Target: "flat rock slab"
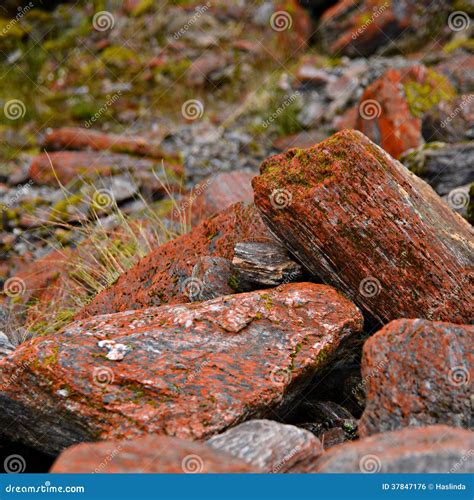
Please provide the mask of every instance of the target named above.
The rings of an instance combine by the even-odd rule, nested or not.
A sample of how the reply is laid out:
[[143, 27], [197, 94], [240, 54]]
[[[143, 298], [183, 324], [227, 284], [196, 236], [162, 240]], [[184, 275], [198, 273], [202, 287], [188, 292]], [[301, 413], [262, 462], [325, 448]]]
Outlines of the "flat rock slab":
[[95, 315], [169, 304], [190, 302], [205, 291], [206, 285], [203, 281], [192, 277], [193, 270], [203, 257], [217, 257], [232, 260], [236, 243], [243, 240], [269, 240], [273, 239], [253, 204], [236, 203], [213, 218], [204, 220], [190, 232], [160, 246], [141, 259], [134, 267], [122, 274], [116, 283], [99, 294], [78, 314], [77, 319]]
[[77, 179], [97, 176], [108, 177], [116, 174], [131, 173], [134, 178], [141, 186], [145, 187], [153, 192], [166, 193], [166, 188], [176, 187], [179, 182], [179, 178], [183, 173], [182, 166], [174, 163], [157, 161], [146, 158], [141, 158], [130, 155], [109, 152], [79, 151], [61, 151], [57, 152], [39, 154], [32, 159], [29, 172], [30, 177], [36, 184], [43, 185], [58, 186], [58, 181], [62, 184], [67, 184]]
[[472, 348], [474, 344], [474, 326], [416, 320], [401, 319], [393, 321], [365, 342], [362, 363], [362, 380], [366, 381], [367, 404], [359, 424], [359, 435], [364, 436], [408, 426], [423, 426], [442, 423], [457, 427], [472, 427], [474, 423], [472, 418], [473, 410], [471, 400], [474, 363], [474, 356]]
[[251, 420], [234, 427], [219, 435], [213, 437], [206, 442], [216, 449], [227, 453], [248, 463], [268, 473], [305, 472], [322, 453], [323, 449], [320, 441], [310, 432], [291, 425], [286, 425], [270, 420]]
[[151, 436], [125, 441], [109, 441], [98, 443], [84, 443], [70, 447], [62, 453], [53, 465], [50, 473], [166, 473], [170, 474], [191, 473], [239, 473], [262, 472], [239, 459], [204, 444], [188, 441], [166, 436]]
[[377, 435], [337, 446], [328, 451], [317, 461], [314, 472], [325, 473], [469, 473], [474, 472], [474, 463], [472, 459], [472, 450], [474, 446], [474, 433], [466, 430], [453, 428], [443, 425], [437, 425], [421, 428], [409, 428]]
[[307, 270], [343, 291], [372, 317], [382, 323], [403, 317], [467, 323], [473, 318], [472, 294], [474, 287], [472, 274], [473, 264], [474, 233], [469, 224], [447, 206], [424, 181], [418, 178], [358, 131], [345, 130], [307, 150], [294, 149], [266, 160], [261, 166], [261, 175], [254, 179], [255, 202], [269, 227]]
[[362, 315], [355, 305], [329, 286], [307, 283], [280, 286], [274, 290], [226, 296], [206, 302], [147, 309], [101, 316], [72, 324], [56, 336], [36, 338], [0, 362], [1, 393], [0, 427], [4, 434], [53, 454], [78, 441], [132, 438], [147, 433], [165, 434], [188, 439], [205, 439], [247, 419], [263, 417], [270, 412], [286, 411], [313, 376], [335, 356], [343, 341], [362, 330]]

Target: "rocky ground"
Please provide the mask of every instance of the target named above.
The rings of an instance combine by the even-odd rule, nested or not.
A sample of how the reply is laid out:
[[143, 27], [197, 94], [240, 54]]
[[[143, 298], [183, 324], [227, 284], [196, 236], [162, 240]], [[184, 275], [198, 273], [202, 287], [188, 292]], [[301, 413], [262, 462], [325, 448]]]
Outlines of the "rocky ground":
[[29, 3], [10, 0], [0, 6], [0, 283], [0, 460], [6, 472], [473, 472], [473, 278], [474, 106], [473, 3], [469, 0], [446, 1], [382, 0], [181, 1], [109, 0]]

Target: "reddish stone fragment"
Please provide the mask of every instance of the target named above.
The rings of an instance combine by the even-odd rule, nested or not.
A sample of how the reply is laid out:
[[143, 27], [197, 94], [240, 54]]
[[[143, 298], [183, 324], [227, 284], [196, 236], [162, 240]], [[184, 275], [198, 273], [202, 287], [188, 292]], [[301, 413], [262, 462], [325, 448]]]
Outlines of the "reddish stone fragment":
[[443, 423], [456, 427], [470, 427], [472, 418], [472, 413], [470, 397], [474, 375], [474, 355], [472, 349], [474, 342], [474, 326], [419, 320], [402, 319], [393, 321], [365, 342], [362, 363], [362, 374], [367, 390], [367, 404], [359, 425], [359, 435], [364, 436], [408, 426], [422, 426]]
[[94, 315], [160, 305], [166, 303], [172, 304], [188, 302], [190, 290], [194, 289], [195, 283], [192, 279], [192, 270], [199, 260], [203, 256], [220, 257], [232, 260], [236, 243], [246, 239], [257, 240], [271, 238], [254, 205], [236, 204], [212, 218], [204, 221], [190, 232], [162, 245], [141, 260], [132, 268], [121, 276], [114, 285], [105, 290], [80, 312], [78, 318], [82, 318]]
[[165, 436], [150, 436], [128, 441], [108, 441], [100, 443], [85, 443], [73, 446], [64, 451], [52, 466], [50, 473], [165, 473], [170, 474], [193, 473], [239, 473], [260, 472], [259, 470], [228, 454], [214, 449], [207, 445]]
[[472, 227], [458, 215], [451, 211], [426, 183], [412, 174], [358, 131], [342, 131], [316, 146], [306, 150], [295, 149], [268, 159], [261, 165], [261, 175], [253, 180], [256, 203], [269, 227], [310, 272], [344, 291], [373, 317], [383, 323], [401, 317], [417, 317], [461, 323], [468, 323], [473, 318], [472, 295], [473, 288], [472, 273]]
[[360, 99], [358, 107], [358, 116], [355, 128], [361, 131], [397, 159], [404, 151], [418, 146], [422, 143], [421, 124], [421, 119], [411, 114], [403, 87], [403, 75], [401, 71], [390, 69], [380, 78], [367, 87]]
[[474, 55], [470, 54], [463, 54], [458, 56], [451, 56], [445, 61], [434, 67], [436, 71], [441, 73], [448, 77], [449, 79], [461, 94], [469, 94], [474, 92]]
[[240, 202], [249, 202], [253, 201], [253, 192], [251, 184], [251, 180], [256, 174], [246, 170], [237, 170], [239, 171], [226, 172], [213, 176], [197, 185], [191, 192], [189, 196], [182, 202], [179, 209], [181, 213], [186, 219], [190, 218], [192, 226], [196, 225], [204, 219], [214, 216], [219, 212], [226, 209], [233, 204]]
[[159, 307], [101, 316], [69, 325], [59, 335], [40, 337], [21, 347], [0, 362], [0, 405], [0, 429], [13, 440], [21, 440], [50, 454], [79, 441], [132, 438], [147, 433], [165, 434], [187, 439], [205, 439], [247, 419], [287, 410], [309, 381], [337, 354], [342, 343], [362, 329], [363, 318], [355, 305], [328, 286], [309, 283], [282, 285], [277, 289], [228, 296], [201, 303]]
[[286, 425], [270, 420], [251, 420], [230, 429], [212, 438], [206, 442], [215, 449], [230, 454], [267, 473], [301, 473], [306, 472], [317, 458], [322, 454], [323, 450], [321, 443], [312, 433], [291, 425]]
[[101, 176], [111, 176], [117, 173], [131, 172], [134, 178], [149, 189], [157, 192], [165, 191], [163, 186], [167, 178], [168, 183], [176, 183], [175, 177], [182, 175], [182, 167], [173, 163], [166, 162], [164, 174], [161, 162], [155, 162], [151, 160], [123, 154], [91, 152], [63, 152], [43, 153], [33, 158], [30, 168], [30, 177], [35, 183], [56, 186], [59, 182], [66, 184], [80, 177]]
[[279, 46], [283, 53], [294, 55], [298, 53], [306, 51], [313, 31], [311, 18], [308, 12], [300, 5], [298, 0], [281, 0], [275, 5], [275, 10], [271, 18], [270, 23], [272, 27], [277, 33]]
[[472, 457], [472, 450], [474, 446], [474, 433], [463, 429], [457, 429], [442, 425], [432, 426], [414, 429], [409, 428], [377, 435], [337, 446], [326, 453], [316, 462], [314, 472], [325, 473], [474, 473]]
[[114, 134], [109, 134], [93, 130], [73, 127], [64, 127], [62, 128], [54, 129], [46, 133], [43, 142], [44, 148], [55, 150], [61, 150], [65, 149], [80, 150], [90, 149], [98, 151], [109, 150], [118, 153], [125, 153], [145, 156], [160, 159], [166, 156], [159, 146], [142, 137]]

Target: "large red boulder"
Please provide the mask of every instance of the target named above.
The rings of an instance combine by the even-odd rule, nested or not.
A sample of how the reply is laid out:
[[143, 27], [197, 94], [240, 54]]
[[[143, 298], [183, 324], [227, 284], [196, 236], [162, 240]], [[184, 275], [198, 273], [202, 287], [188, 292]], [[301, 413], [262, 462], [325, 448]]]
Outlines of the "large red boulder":
[[466, 430], [453, 428], [443, 425], [436, 425], [427, 427], [412, 429], [408, 428], [376, 435], [334, 447], [323, 455], [316, 463], [314, 472], [326, 473], [474, 473], [474, 467], [472, 457], [472, 451], [474, 447], [474, 433]]
[[352, 335], [361, 332], [363, 320], [356, 306], [329, 286], [307, 283], [281, 285], [278, 289], [226, 296], [206, 302], [145, 309], [101, 316], [71, 324], [58, 335], [39, 337], [21, 347], [0, 362], [0, 405], [0, 428], [10, 439], [23, 441], [48, 453], [54, 453], [78, 441], [132, 438], [147, 433], [165, 434], [192, 440], [205, 439], [247, 419], [285, 411], [312, 378], [337, 355], [342, 343]]
[[425, 182], [415, 176], [362, 134], [356, 131], [343, 131], [307, 150], [294, 149], [266, 160], [261, 166], [261, 175], [253, 179], [255, 202], [269, 227], [308, 270], [346, 293], [373, 318], [383, 323], [401, 317], [416, 317], [467, 324], [473, 317], [472, 294], [472, 227], [446, 205]]
[[437, 322], [415, 319], [402, 319], [391, 322], [365, 342], [362, 363], [362, 378], [367, 389], [367, 404], [359, 425], [359, 434], [364, 436], [408, 426], [423, 426], [442, 423], [456, 427], [470, 427], [472, 423], [472, 411], [470, 397], [474, 372], [474, 357], [472, 349], [474, 342], [474, 326]]
[[238, 203], [223, 211], [214, 217], [203, 221], [190, 232], [162, 245], [141, 260], [118, 279], [116, 283], [101, 293], [79, 313], [78, 318], [102, 314], [165, 304], [189, 302], [203, 284], [192, 278], [193, 267], [205, 256], [218, 257], [232, 260], [236, 243], [243, 240], [265, 240], [271, 237], [253, 204]]
[[262, 472], [233, 456], [214, 449], [207, 445], [190, 441], [181, 440], [173, 437], [149, 435], [135, 440], [115, 441], [109, 441], [97, 443], [84, 443], [73, 446], [65, 450], [59, 457], [53, 465], [50, 472], [55, 473], [75, 474], [80, 473], [86, 474], [97, 473], [109, 474], [116, 473], [165, 473], [170, 474], [193, 473], [239, 473]]

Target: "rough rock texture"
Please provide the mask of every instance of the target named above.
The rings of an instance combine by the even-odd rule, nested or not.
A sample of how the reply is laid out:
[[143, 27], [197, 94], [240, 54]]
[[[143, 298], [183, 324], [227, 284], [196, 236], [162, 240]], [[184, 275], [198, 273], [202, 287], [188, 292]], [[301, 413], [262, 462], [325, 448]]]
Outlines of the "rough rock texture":
[[427, 319], [466, 323], [472, 319], [472, 236], [472, 230], [467, 222], [450, 210], [425, 182], [415, 176], [358, 131], [342, 131], [313, 148], [305, 150], [294, 150], [268, 159], [261, 165], [261, 176], [254, 178], [255, 201], [269, 227], [310, 272], [345, 292], [374, 318], [383, 323], [399, 317], [421, 317]]
[[338, 446], [323, 455], [315, 465], [315, 472], [326, 473], [447, 473], [474, 473], [474, 467], [472, 459], [472, 450], [474, 446], [474, 433], [463, 429], [457, 429], [442, 425], [436, 425], [422, 428], [412, 429], [407, 428], [402, 430], [380, 434], [374, 436]]
[[238, 171], [224, 172], [213, 176], [197, 185], [192, 191], [189, 197], [185, 199], [180, 208], [186, 216], [189, 212], [192, 226], [196, 225], [203, 220], [212, 216], [234, 204], [240, 202], [249, 202], [253, 201], [253, 192], [251, 184], [251, 180], [256, 174], [247, 170], [236, 170]]
[[56, 336], [40, 337], [25, 345], [0, 362], [0, 378], [3, 382], [0, 394], [0, 427], [4, 434], [50, 453], [54, 453], [78, 441], [131, 438], [146, 433], [167, 434], [182, 438], [205, 439], [247, 419], [264, 417], [270, 412], [285, 411], [309, 380], [335, 356], [344, 341], [362, 330], [362, 316], [356, 307], [332, 288], [307, 282], [282, 286], [275, 290], [233, 295], [202, 303], [160, 307], [102, 316], [71, 324]]
[[240, 290], [248, 290], [273, 286], [296, 281], [302, 277], [302, 267], [292, 259], [285, 248], [276, 242], [241, 242], [236, 245], [232, 262], [232, 272], [235, 279], [236, 287]]
[[415, 0], [399, 0], [395, 2], [387, 2], [383, 0], [341, 0], [335, 5], [326, 11], [321, 18], [320, 30], [327, 49], [335, 55], [347, 55], [352, 57], [367, 56], [376, 52], [399, 51], [414, 46], [420, 47], [420, 42], [430, 41], [441, 27], [437, 18], [449, 9], [449, 3], [445, 0], [437, 0], [424, 4], [422, 9], [419, 8], [420, 3]]
[[201, 257], [194, 267], [192, 273], [193, 284], [187, 292], [191, 301], [196, 301], [209, 300], [221, 296], [233, 294], [234, 291], [229, 284], [232, 276], [231, 261], [220, 257]]
[[59, 151], [61, 152], [43, 153], [33, 158], [30, 167], [30, 178], [39, 185], [46, 185], [57, 186], [58, 182], [66, 184], [81, 177], [86, 178], [97, 175], [104, 176], [111, 176], [117, 173], [131, 172], [136, 180], [153, 192], [165, 192], [164, 185], [176, 184], [176, 176], [182, 175], [182, 165], [166, 162], [163, 169], [161, 163], [148, 159], [135, 157], [130, 155], [104, 152], [82, 151]]
[[187, 234], [181, 236], [161, 246], [152, 252], [119, 278], [115, 284], [96, 296], [94, 300], [79, 313], [78, 318], [102, 314], [165, 304], [189, 302], [190, 291], [194, 290], [196, 285], [192, 278], [192, 270], [201, 257], [207, 256], [233, 259], [235, 243], [247, 239], [264, 240], [271, 237], [253, 204], [243, 204], [239, 203], [222, 212], [215, 217], [204, 221]]
[[456, 187], [474, 182], [474, 141], [455, 144], [435, 143], [431, 143], [408, 152], [401, 157], [400, 161], [408, 168], [418, 176], [424, 179], [435, 189], [438, 194], [443, 195], [447, 194]]
[[230, 429], [223, 433], [213, 437], [206, 443], [220, 451], [225, 452], [239, 459], [268, 473], [305, 472], [323, 451], [320, 441], [310, 432], [291, 425], [286, 425], [269, 420], [251, 420]]
[[65, 127], [51, 130], [46, 133], [43, 142], [43, 146], [48, 149], [55, 150], [69, 149], [76, 150], [82, 150], [89, 149], [98, 151], [109, 150], [118, 153], [125, 153], [146, 156], [153, 158], [163, 158], [165, 155], [158, 145], [150, 142], [144, 138], [132, 136], [115, 134], [108, 134], [101, 132], [77, 127]]
[[390, 69], [384, 75], [367, 87], [359, 101], [359, 113], [355, 128], [361, 131], [391, 155], [397, 158], [406, 150], [422, 144], [421, 123], [421, 118], [412, 116], [402, 87], [402, 74], [400, 70]]
[[64, 451], [55, 462], [50, 471], [52, 473], [166, 473], [170, 474], [191, 473], [238, 473], [261, 472], [257, 469], [230, 455], [216, 450], [204, 444], [182, 440], [171, 437], [150, 435], [139, 439], [124, 441], [110, 441], [99, 443], [84, 443], [73, 446]]
[[457, 427], [474, 427], [472, 403], [470, 397], [474, 372], [474, 356], [472, 349], [474, 342], [474, 326], [460, 325], [422, 320], [399, 319], [392, 322], [366, 341], [363, 352], [362, 367], [363, 380], [367, 380], [367, 405], [359, 424], [359, 435], [364, 436], [408, 426], [423, 426], [442, 423]]
[[442, 101], [426, 113], [423, 117], [422, 130], [423, 136], [426, 142], [433, 142], [437, 141], [444, 142], [458, 142], [470, 139], [474, 139], [474, 95], [471, 94], [458, 97], [450, 101]]

